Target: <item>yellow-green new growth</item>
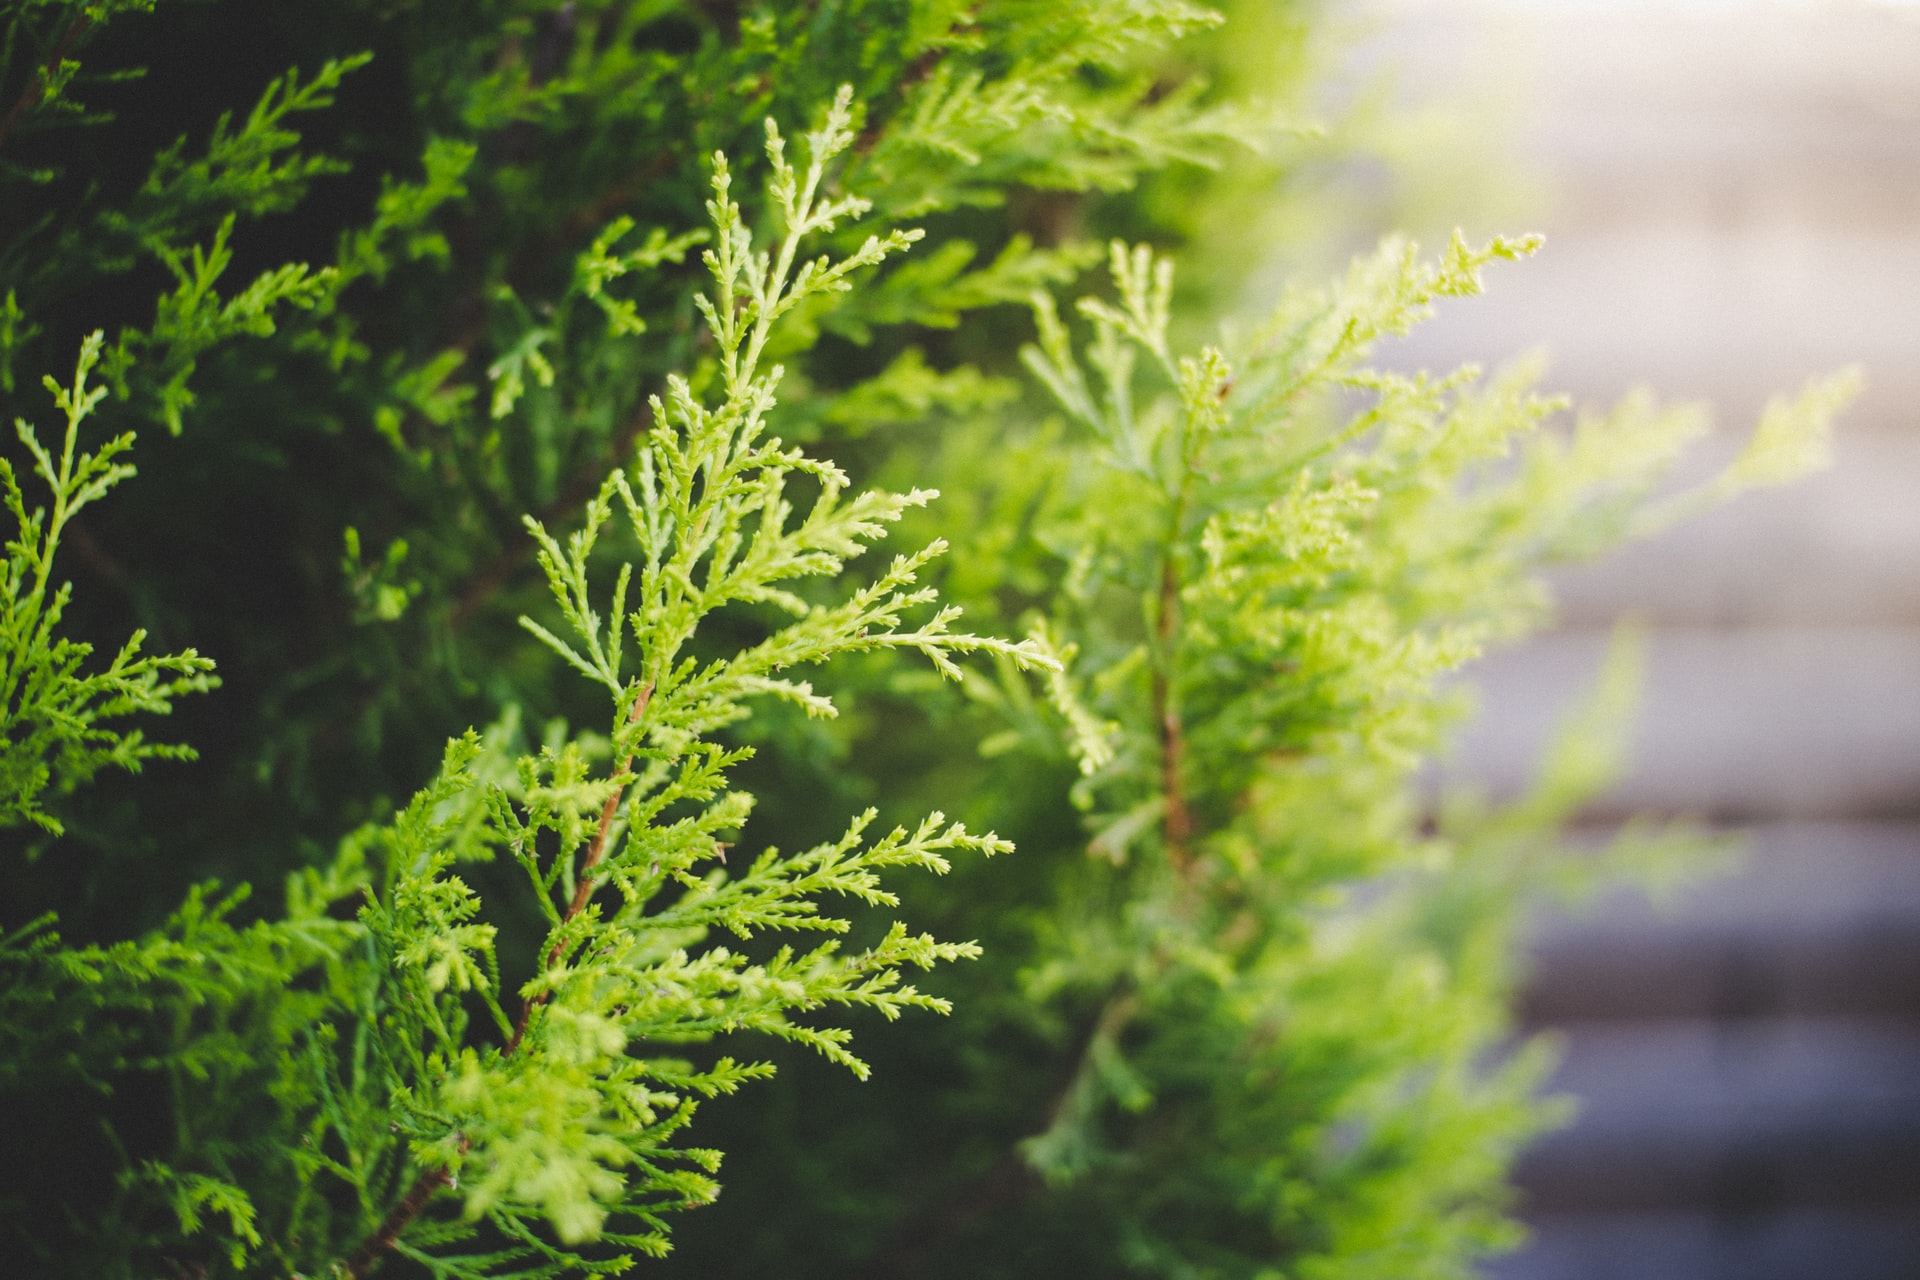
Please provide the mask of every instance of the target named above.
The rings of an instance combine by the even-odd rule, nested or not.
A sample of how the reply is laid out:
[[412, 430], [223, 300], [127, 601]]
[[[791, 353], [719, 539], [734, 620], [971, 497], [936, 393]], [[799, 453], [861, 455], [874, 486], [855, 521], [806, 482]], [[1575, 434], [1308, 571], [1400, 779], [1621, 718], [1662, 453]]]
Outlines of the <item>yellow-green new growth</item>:
[[[852, 922], [826, 905], [834, 897], [885, 910], [899, 904], [880, 874], [898, 866], [944, 873], [955, 850], [992, 855], [1011, 846], [938, 815], [872, 839], [873, 811], [854, 817], [840, 839], [788, 854], [769, 846], [743, 865], [727, 857], [752, 801], [727, 785], [727, 770], [750, 754], [713, 738], [767, 696], [831, 716], [833, 703], [787, 669], [878, 649], [915, 649], [949, 677], [960, 655], [982, 653], [1019, 668], [1058, 668], [1045, 646], [957, 632], [952, 606], [910, 623], [908, 614], [937, 600], [916, 578], [945, 544], [902, 555], [834, 603], [807, 599], [804, 579], [832, 579], [931, 492], [848, 492], [846, 475], [765, 433], [782, 371], [762, 357], [779, 317], [913, 242], [914, 232], [871, 238], [846, 258], [800, 258], [804, 242], [865, 211], [863, 199], [825, 194], [829, 163], [853, 141], [848, 90], [808, 136], [805, 173], [788, 165], [779, 131], [767, 124], [772, 194], [785, 228], [775, 249], [755, 249], [732, 198], [725, 158], [714, 158], [710, 294], [700, 300], [721, 376], [717, 402], [706, 402], [687, 378], [671, 377], [633, 464], [609, 475], [565, 541], [530, 516], [526, 522], [560, 616], [558, 627], [523, 618], [527, 630], [605, 692], [613, 705], [606, 739], [564, 738], [501, 768], [473, 736], [451, 746], [441, 776], [379, 840], [390, 852], [367, 861], [362, 838], [350, 856], [369, 866], [368, 901], [359, 914], [397, 996], [378, 1018], [406, 1084], [391, 1096], [408, 1141], [389, 1150], [390, 1168], [411, 1170], [375, 1229], [341, 1267], [357, 1277], [394, 1249], [465, 1275], [439, 1245], [484, 1222], [547, 1266], [591, 1271], [606, 1264], [575, 1248], [600, 1239], [633, 1253], [664, 1252], [670, 1211], [713, 1198], [718, 1154], [676, 1145], [698, 1102], [770, 1072], [770, 1066], [660, 1058], [661, 1048], [750, 1031], [805, 1045], [865, 1078], [846, 1029], [809, 1016], [830, 1006], [869, 1008], [890, 1019], [912, 1007], [945, 1013], [948, 1002], [902, 981], [902, 971], [976, 956], [975, 944], [942, 942], [893, 920], [872, 946], [841, 950]], [[550, 927], [535, 969], [509, 1001], [477, 894], [452, 867], [501, 853], [518, 865]], [[695, 656], [688, 645], [717, 610], [768, 610], [791, 619], [733, 653]], [[768, 930], [837, 936], [762, 958], [707, 942], [716, 928], [747, 941]], [[469, 1036], [465, 1009], [478, 1002], [500, 1038]], [[796, 476], [815, 482], [802, 516], [788, 486]], [[458, 1198], [464, 1213], [452, 1219], [435, 1205]]]
[[[1850, 391], [1844, 376], [1767, 410], [1751, 447], [1723, 477], [1673, 500], [1655, 490], [1697, 421], [1638, 400], [1565, 429], [1528, 363], [1488, 379], [1472, 368], [1437, 378], [1369, 368], [1371, 347], [1423, 318], [1437, 297], [1477, 293], [1484, 263], [1532, 251], [1534, 238], [1471, 247], [1458, 235], [1436, 263], [1397, 241], [1360, 260], [1335, 289], [1290, 294], [1247, 343], [1179, 358], [1166, 341], [1171, 268], [1144, 247], [1111, 247], [1112, 294], [1077, 304], [1092, 333], [1078, 343], [1048, 296], [1035, 297], [1038, 341], [1021, 354], [1084, 437], [1051, 453], [1045, 523], [1066, 575], [1039, 636], [1072, 667], [1048, 680], [1056, 745], [1081, 766], [1072, 797], [1087, 814], [1081, 892], [1051, 905], [1048, 927], [1070, 940], [1024, 974], [1030, 1000], [1082, 1000], [1073, 1072], [1020, 1152], [1050, 1186], [1092, 1184], [1118, 1208], [1104, 1227], [1155, 1270], [1287, 1274], [1465, 1277], [1472, 1257], [1510, 1238], [1490, 1171], [1553, 1113], [1534, 1098], [1546, 1060], [1537, 1047], [1496, 1063], [1512, 924], [1525, 892], [1569, 879], [1549, 857], [1555, 835], [1617, 768], [1620, 743], [1592, 713], [1548, 755], [1536, 793], [1498, 815], [1455, 805], [1425, 834], [1413, 772], [1440, 746], [1460, 707], [1439, 682], [1495, 641], [1537, 624], [1545, 605], [1537, 571], [1752, 484], [1785, 480], [1819, 457], [1829, 417]], [[1616, 706], [1631, 665], [1610, 667], [1605, 702]]]
[[29, 822], [57, 836], [64, 827], [41, 803], [47, 791], [62, 796], [108, 766], [137, 772], [146, 759], [192, 757], [189, 747], [147, 742], [139, 729], [120, 731], [109, 723], [135, 713], [165, 713], [180, 694], [211, 689], [213, 663], [190, 649], [175, 655], [142, 656], [145, 631], [135, 630], [102, 671], [85, 670], [92, 646], [60, 636], [58, 629], [70, 596], [68, 584], [52, 587], [54, 558], [71, 519], [136, 471], [120, 458], [133, 446], [132, 433], [122, 433], [90, 452], [78, 449], [79, 429], [108, 392], [87, 382], [100, 357], [104, 337], [97, 331], [83, 341], [70, 388], [46, 377], [45, 384], [66, 419], [57, 459], [23, 418], [14, 420], [16, 433], [34, 461], [34, 474], [48, 488], [52, 507], [29, 507], [12, 464], [0, 458], [0, 480], [15, 527], [0, 574], [0, 826]]

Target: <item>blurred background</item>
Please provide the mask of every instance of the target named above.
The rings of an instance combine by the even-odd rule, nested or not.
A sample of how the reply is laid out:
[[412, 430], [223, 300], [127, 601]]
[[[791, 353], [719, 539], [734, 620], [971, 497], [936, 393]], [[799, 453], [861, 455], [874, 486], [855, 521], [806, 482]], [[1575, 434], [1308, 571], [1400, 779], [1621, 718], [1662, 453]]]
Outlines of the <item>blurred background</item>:
[[1552, 357], [1548, 385], [1598, 406], [1636, 386], [1711, 405], [1718, 425], [1699, 466], [1728, 456], [1768, 395], [1850, 362], [1865, 366], [1869, 390], [1844, 418], [1829, 473], [1734, 505], [1561, 580], [1558, 629], [1480, 667], [1486, 715], [1463, 742], [1455, 770], [1500, 792], [1516, 791], [1556, 718], [1592, 684], [1616, 618], [1634, 615], [1646, 625], [1648, 672], [1629, 776], [1592, 820], [1601, 826], [1637, 813], [1683, 814], [1750, 835], [1744, 862], [1658, 908], [1622, 892], [1575, 916], [1542, 910], [1522, 1016], [1528, 1029], [1553, 1031], [1565, 1048], [1557, 1087], [1579, 1098], [1577, 1120], [1526, 1158], [1519, 1174], [1532, 1245], [1496, 1268], [1498, 1280], [1903, 1280], [1920, 1277], [1920, 3], [1687, 0], [1370, 0], [1352, 5], [1354, 84], [1391, 83], [1395, 109], [1427, 122], [1404, 137], [1399, 158], [1417, 176], [1498, 142], [1508, 162], [1428, 183], [1427, 230], [1544, 230], [1548, 246], [1534, 261], [1490, 274], [1488, 297], [1454, 304], [1390, 356], [1409, 368], [1497, 362], [1539, 346]]

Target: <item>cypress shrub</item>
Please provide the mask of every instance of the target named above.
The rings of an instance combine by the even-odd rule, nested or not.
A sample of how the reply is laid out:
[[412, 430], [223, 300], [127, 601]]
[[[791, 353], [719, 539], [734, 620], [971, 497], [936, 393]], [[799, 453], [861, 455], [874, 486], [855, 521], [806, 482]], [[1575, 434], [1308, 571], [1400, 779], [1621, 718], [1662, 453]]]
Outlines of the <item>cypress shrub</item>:
[[0, 58], [0, 397], [10, 418], [0, 810], [0, 1120], [19, 1154], [0, 1174], [0, 1224], [10, 1256], [44, 1275], [871, 1275], [1458, 1276], [1512, 1241], [1505, 1168], [1555, 1111], [1537, 1096], [1547, 1056], [1508, 1029], [1519, 906], [1685, 840], [1636, 834], [1603, 858], [1560, 855], [1558, 833], [1605, 781], [1632, 664], [1626, 648], [1518, 802], [1432, 801], [1420, 777], [1465, 708], [1450, 673], [1546, 618], [1541, 570], [1806, 469], [1852, 383], [1843, 375], [1777, 404], [1725, 474], [1681, 493], [1663, 480], [1698, 418], [1638, 401], [1586, 416], [1535, 390], [1535, 372], [1388, 373], [1371, 353], [1536, 240], [1382, 245], [1329, 284], [1297, 286], [1222, 331], [1234, 278], [1286, 251], [1254, 230], [1300, 154], [1314, 12], [1304, 0], [1222, 15], [1176, 0], [822, 0], [818, 3], [48, 0], [6, 6]]

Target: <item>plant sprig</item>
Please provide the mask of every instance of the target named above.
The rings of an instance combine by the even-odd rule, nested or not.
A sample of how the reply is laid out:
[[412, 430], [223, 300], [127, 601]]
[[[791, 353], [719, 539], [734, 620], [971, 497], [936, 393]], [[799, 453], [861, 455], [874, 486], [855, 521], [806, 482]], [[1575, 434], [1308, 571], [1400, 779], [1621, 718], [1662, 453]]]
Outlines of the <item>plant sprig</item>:
[[146, 760], [192, 758], [189, 746], [148, 742], [140, 729], [122, 730], [110, 723], [136, 713], [166, 713], [177, 696], [214, 687], [213, 663], [190, 649], [172, 655], [142, 655], [145, 631], [132, 632], [103, 670], [85, 669], [94, 648], [57, 632], [70, 597], [70, 584], [53, 585], [54, 559], [73, 517], [136, 472], [123, 458], [133, 445], [133, 433], [117, 435], [90, 452], [78, 447], [80, 428], [108, 392], [87, 382], [100, 357], [104, 336], [96, 331], [83, 341], [70, 387], [48, 377], [43, 381], [66, 420], [57, 457], [24, 419], [15, 419], [15, 431], [33, 459], [33, 473], [48, 489], [52, 506], [30, 508], [12, 463], [0, 458], [0, 481], [15, 528], [0, 575], [0, 825], [33, 824], [57, 836], [65, 827], [42, 801], [49, 795], [61, 797], [108, 767], [137, 772]]
[[[1018, 667], [1058, 669], [1043, 645], [965, 633], [918, 577], [944, 543], [898, 556], [836, 603], [810, 602], [797, 590], [804, 579], [833, 579], [932, 491], [851, 493], [847, 475], [767, 434], [782, 370], [763, 359], [778, 320], [810, 297], [850, 289], [854, 274], [911, 245], [917, 232], [872, 236], [847, 257], [802, 257], [804, 243], [867, 211], [864, 199], [828, 193], [829, 164], [853, 142], [850, 91], [843, 89], [806, 143], [806, 169], [790, 165], [779, 129], [767, 123], [770, 191], [784, 231], [772, 248], [756, 248], [733, 197], [725, 156], [714, 156], [711, 247], [703, 254], [714, 288], [698, 303], [714, 341], [718, 385], [711, 403], [679, 376], [652, 403], [652, 426], [631, 466], [611, 473], [565, 538], [527, 519], [559, 616], [557, 625], [521, 619], [539, 642], [607, 693], [613, 707], [608, 738], [556, 741], [497, 770], [473, 736], [452, 745], [439, 781], [412, 803], [383, 840], [389, 849], [361, 917], [404, 994], [383, 1016], [407, 1024], [397, 1104], [411, 1139], [412, 1178], [344, 1268], [358, 1276], [389, 1249], [403, 1249], [450, 1275], [470, 1274], [436, 1246], [448, 1220], [428, 1207], [458, 1191], [469, 1224], [485, 1218], [536, 1267], [590, 1271], [607, 1264], [579, 1251], [596, 1239], [639, 1254], [666, 1250], [669, 1210], [712, 1199], [719, 1154], [676, 1145], [698, 1102], [770, 1073], [768, 1064], [657, 1058], [657, 1048], [750, 1031], [804, 1045], [865, 1078], [848, 1029], [810, 1017], [831, 1006], [869, 1009], [891, 1019], [912, 1008], [945, 1013], [948, 1002], [903, 981], [903, 970], [974, 957], [977, 946], [914, 933], [896, 919], [867, 947], [842, 947], [853, 921], [826, 905], [834, 897], [882, 910], [898, 904], [881, 875], [900, 866], [944, 873], [954, 852], [998, 854], [1011, 846], [937, 814], [873, 838], [874, 811], [855, 816], [840, 838], [788, 854], [770, 846], [741, 867], [726, 856], [753, 803], [726, 776], [749, 752], [714, 739], [761, 698], [785, 699], [814, 715], [834, 715], [832, 701], [788, 670], [874, 649], [914, 649], [951, 678], [962, 655], [984, 654]], [[499, 851], [521, 866], [550, 926], [535, 974], [520, 984], [518, 1017], [505, 1008], [493, 933], [456, 864]], [[746, 607], [788, 616], [757, 642], [718, 656], [694, 655], [689, 643], [718, 610]], [[763, 957], [706, 941], [716, 928], [746, 942], [769, 930], [827, 937]], [[465, 1010], [476, 1001], [502, 1037], [490, 1046], [468, 1037]], [[617, 543], [632, 550], [611, 572], [605, 562]], [[805, 500], [791, 492], [797, 476], [813, 482]]]

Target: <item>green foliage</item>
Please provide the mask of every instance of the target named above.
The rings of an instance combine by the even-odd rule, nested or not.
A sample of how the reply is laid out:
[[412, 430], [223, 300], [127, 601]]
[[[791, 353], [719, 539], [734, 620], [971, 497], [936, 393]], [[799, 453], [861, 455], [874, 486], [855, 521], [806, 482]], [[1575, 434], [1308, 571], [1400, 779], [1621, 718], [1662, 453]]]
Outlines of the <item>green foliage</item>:
[[[1465, 707], [1446, 678], [1546, 615], [1538, 571], [1813, 465], [1844, 378], [1777, 405], [1724, 476], [1677, 495], [1661, 479], [1699, 422], [1638, 401], [1569, 422], [1529, 369], [1413, 376], [1370, 367], [1371, 350], [1535, 241], [1453, 242], [1437, 261], [1390, 241], [1328, 288], [1289, 291], [1260, 323], [1184, 355], [1222, 278], [1272, 247], [1218, 230], [1274, 173], [1253, 151], [1298, 127], [1227, 90], [1265, 76], [1216, 14], [1178, 1], [852, 0], [808, 6], [659, 3], [180, 5], [12, 4], [0, 46], [0, 397], [79, 346], [57, 453], [20, 417], [8, 494], [0, 808], [19, 845], [0, 904], [0, 1125], [45, 1156], [0, 1170], [7, 1250], [45, 1274], [816, 1275], [1460, 1276], [1505, 1243], [1504, 1168], [1555, 1110], [1536, 1098], [1544, 1052], [1504, 1049], [1518, 907], [1682, 843], [1642, 831], [1590, 863], [1559, 857], [1555, 834], [1608, 778], [1629, 651], [1518, 804], [1428, 798], [1416, 781]], [[1301, 95], [1303, 6], [1251, 6], [1236, 18], [1289, 32], [1275, 103]], [[174, 719], [204, 759], [128, 724], [190, 692]], [[1109, 275], [1064, 318], [1053, 297], [1105, 256]], [[1185, 247], [1203, 287], [1180, 293], [1165, 248]], [[791, 160], [775, 120], [818, 119]], [[798, 669], [833, 663], [831, 698]], [[204, 71], [209, 31], [234, 57]]]
[[[1458, 238], [1435, 265], [1396, 243], [1359, 262], [1338, 288], [1292, 295], [1227, 353], [1174, 354], [1167, 335], [1172, 268], [1144, 247], [1111, 246], [1112, 295], [1078, 302], [1092, 335], [1078, 350], [1047, 295], [1034, 300], [1039, 341], [1022, 355], [1083, 434], [1050, 447], [1038, 538], [1061, 558], [1044, 631], [1077, 655], [1052, 692], [1060, 722], [1008, 749], [1074, 754], [1089, 860], [1034, 923], [1042, 933], [1018, 978], [1029, 1001], [1083, 1027], [1072, 1072], [1021, 1152], [1051, 1188], [1085, 1194], [1093, 1229], [1068, 1271], [1261, 1276], [1281, 1256], [1302, 1276], [1469, 1276], [1474, 1259], [1513, 1240], [1497, 1168], [1552, 1115], [1532, 1100], [1545, 1060], [1537, 1048], [1488, 1068], [1511, 975], [1510, 938], [1522, 894], [1539, 887], [1541, 846], [1609, 781], [1616, 756], [1591, 723], [1547, 760], [1537, 793], [1509, 813], [1454, 806], [1437, 833], [1422, 835], [1414, 770], [1438, 750], [1460, 709], [1438, 684], [1483, 648], [1538, 621], [1538, 569], [1638, 511], [1693, 423], [1634, 406], [1566, 438], [1543, 425], [1563, 405], [1532, 393], [1526, 368], [1490, 380], [1469, 369], [1442, 379], [1382, 372], [1364, 363], [1373, 343], [1424, 318], [1435, 297], [1477, 293], [1481, 265], [1531, 252], [1533, 240], [1471, 248]], [[1761, 435], [1804, 440], [1822, 431], [1832, 400], [1818, 391], [1770, 417]], [[1759, 478], [1742, 460], [1708, 492]]]
[[[11, 940], [9, 960], [48, 963], [90, 985], [136, 984], [148, 999], [216, 1010], [210, 1029], [179, 1018], [161, 1064], [173, 1078], [182, 1125], [207, 1122], [264, 1064], [277, 1062], [283, 1148], [227, 1153], [217, 1131], [181, 1147], [221, 1177], [147, 1159], [122, 1181], [171, 1207], [180, 1244], [211, 1235], [236, 1272], [265, 1245], [261, 1212], [240, 1183], [284, 1182], [266, 1220], [278, 1264], [296, 1270], [337, 1263], [357, 1275], [394, 1248], [445, 1275], [487, 1275], [509, 1260], [538, 1274], [623, 1269], [624, 1255], [599, 1263], [569, 1247], [592, 1240], [649, 1255], [667, 1250], [667, 1212], [714, 1199], [719, 1152], [673, 1146], [699, 1102], [771, 1073], [768, 1064], [636, 1057], [629, 1045], [699, 1044], [721, 1031], [752, 1030], [806, 1045], [864, 1077], [846, 1029], [794, 1017], [833, 1005], [899, 1014], [949, 1004], [901, 982], [901, 969], [976, 956], [978, 948], [911, 934], [896, 920], [875, 943], [845, 954], [836, 938], [758, 959], [706, 940], [716, 927], [747, 943], [768, 929], [844, 935], [850, 922], [820, 910], [826, 895], [896, 906], [879, 873], [900, 866], [946, 872], [952, 851], [1003, 852], [1006, 843], [935, 816], [868, 841], [869, 809], [838, 840], [786, 855], [771, 847], [729, 876], [725, 845], [752, 805], [724, 776], [751, 752], [712, 738], [767, 695], [831, 716], [831, 701], [779, 672], [849, 653], [912, 648], [955, 677], [954, 655], [981, 651], [1022, 666], [1048, 661], [1035, 647], [953, 632], [953, 607], [907, 629], [902, 616], [935, 598], [913, 582], [940, 545], [902, 557], [839, 605], [807, 604], [788, 583], [835, 574], [929, 492], [845, 494], [845, 473], [765, 436], [781, 372], [761, 359], [780, 316], [814, 296], [849, 290], [852, 276], [915, 238], [897, 231], [840, 259], [798, 257], [801, 245], [866, 210], [865, 201], [821, 196], [825, 166], [853, 140], [844, 91], [795, 172], [770, 121], [771, 186], [786, 232], [775, 251], [754, 250], [717, 154], [711, 211], [719, 247], [705, 255], [717, 287], [704, 303], [725, 393], [711, 408], [677, 378], [632, 468], [613, 472], [565, 545], [527, 518], [570, 640], [527, 618], [526, 629], [608, 693], [614, 709], [608, 738], [561, 738], [514, 759], [470, 733], [450, 745], [437, 778], [386, 826], [354, 833], [328, 870], [292, 882], [287, 919], [239, 931], [224, 923], [242, 895], [212, 900], [198, 890], [166, 929], [131, 948], [52, 951], [38, 931]], [[136, 637], [104, 676], [75, 678], [86, 647], [50, 638], [62, 599], [39, 621], [53, 546], [67, 518], [131, 471], [111, 461], [132, 439], [74, 459], [74, 432], [104, 392], [85, 388], [101, 340], [89, 338], [71, 391], [52, 386], [70, 422], [59, 466], [20, 428], [57, 500], [45, 533], [9, 488], [22, 532], [9, 585], [22, 624], [14, 651], [57, 666], [29, 672], [21, 719], [30, 727], [13, 804], [29, 818], [51, 754], [66, 787], [107, 762], [128, 766], [167, 750], [91, 727], [94, 719], [166, 706], [168, 695], [207, 685], [201, 675], [158, 684], [159, 672], [205, 670], [196, 656], [138, 662]], [[518, 1018], [508, 1015], [491, 925], [455, 866], [504, 856], [520, 866], [549, 927], [537, 973], [519, 986]], [[707, 616], [732, 604], [771, 604], [796, 616], [752, 647], [705, 662], [685, 650]], [[596, 609], [594, 551], [619, 501], [638, 560], [621, 565], [605, 617]], [[465, 1174], [464, 1215], [448, 1220], [415, 1216]], [[296, 984], [319, 969], [320, 991], [255, 1009], [262, 988]], [[482, 1255], [449, 1254], [484, 1219], [496, 1236]], [[788, 483], [801, 475], [819, 486], [797, 521]], [[327, 918], [330, 903], [362, 899], [354, 926]], [[337, 1213], [328, 1183], [342, 1183], [359, 1213]], [[381, 1205], [409, 1177], [398, 1218]], [[468, 1034], [472, 1002], [485, 1014], [483, 1038]], [[623, 669], [628, 641], [640, 657], [634, 675]]]
[[70, 584], [52, 587], [53, 557], [70, 522], [80, 511], [136, 472], [119, 458], [133, 445], [130, 433], [117, 436], [91, 452], [76, 452], [80, 427], [107, 393], [86, 383], [101, 354], [102, 336], [96, 332], [83, 343], [70, 388], [46, 378], [44, 383], [67, 420], [57, 461], [25, 419], [15, 419], [16, 433], [32, 458], [34, 477], [47, 486], [53, 506], [30, 509], [12, 464], [0, 458], [0, 480], [15, 528], [0, 581], [0, 753], [0, 824], [33, 823], [58, 836], [63, 824], [43, 805], [43, 792], [64, 797], [106, 767], [137, 771], [149, 758], [191, 759], [189, 747], [146, 742], [140, 729], [122, 731], [108, 723], [139, 712], [166, 713], [179, 694], [210, 689], [212, 662], [188, 650], [177, 655], [141, 656], [145, 633], [134, 631], [102, 671], [82, 673], [93, 647], [56, 633], [71, 596]]

